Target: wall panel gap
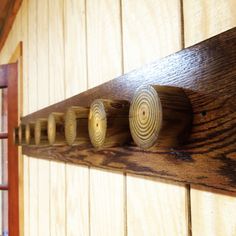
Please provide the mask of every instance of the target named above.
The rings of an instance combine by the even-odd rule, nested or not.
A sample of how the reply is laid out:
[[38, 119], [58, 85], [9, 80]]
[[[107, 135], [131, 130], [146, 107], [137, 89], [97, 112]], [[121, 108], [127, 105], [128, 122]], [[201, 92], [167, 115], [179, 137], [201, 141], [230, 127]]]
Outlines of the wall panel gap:
[[181, 37], [182, 49], [186, 48], [185, 47], [185, 39], [184, 24], [184, 16], [183, 1], [185, 0], [179, 0], [180, 2], [180, 14], [181, 18], [180, 19], [181, 23], [180, 21], [181, 27]]

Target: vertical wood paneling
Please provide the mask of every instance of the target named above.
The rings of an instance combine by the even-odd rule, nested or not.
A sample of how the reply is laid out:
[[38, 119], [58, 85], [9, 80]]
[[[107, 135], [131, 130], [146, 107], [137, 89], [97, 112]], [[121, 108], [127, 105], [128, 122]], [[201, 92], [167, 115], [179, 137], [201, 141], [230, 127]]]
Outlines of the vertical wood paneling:
[[66, 165], [66, 199], [67, 231], [67, 236], [80, 236], [89, 235], [89, 173], [88, 168], [74, 165]]
[[[180, 2], [177, 0], [160, 1], [154, 0], [143, 0], [139, 1], [131, 0], [122, 0], [123, 14], [123, 34], [124, 56], [124, 67], [126, 72], [153, 60], [167, 55], [181, 49], [181, 19]], [[166, 182], [148, 178], [143, 178], [127, 175], [127, 221], [128, 235], [140, 236], [147, 235], [188, 235], [188, 214], [186, 192], [187, 194], [186, 186], [169, 184]]]
[[182, 44], [181, 31], [180, 0], [169, 0], [165, 1], [157, 0], [148, 0], [146, 1], [142, 0], [138, 1], [132, 0], [122, 0], [123, 12], [123, 34], [124, 38], [123, 42], [124, 54], [124, 70], [127, 72], [141, 66], [154, 60], [165, 56], [180, 50]]
[[185, 44], [186, 47], [197, 43], [213, 36], [236, 26], [236, 4], [235, 0], [206, 0], [208, 1], [202, 0], [197, 1], [191, 0], [183, 0], [184, 12], [184, 22]]
[[[22, 11], [21, 19], [22, 29], [22, 36], [23, 46], [22, 50], [23, 50], [22, 54], [23, 54], [22, 60], [23, 64], [23, 115], [26, 115], [28, 112], [28, 98], [29, 100], [28, 93], [28, 0], [24, 0], [21, 7]], [[29, 157], [25, 156], [23, 156], [23, 166], [24, 172], [23, 176], [24, 194], [24, 232], [23, 236], [29, 236], [29, 207], [30, 209], [29, 202]]]
[[[41, 0], [37, 2], [37, 85], [38, 93], [37, 91], [38, 99], [38, 109], [40, 109], [48, 105], [49, 105], [49, 45], [48, 18], [48, 0]], [[38, 163], [38, 226], [38, 235], [43, 235], [45, 236], [50, 235], [50, 184], [50, 162], [45, 160], [40, 160]]]
[[49, 29], [48, 27], [49, 33], [49, 69], [50, 91], [50, 103], [52, 104], [60, 101], [65, 98], [64, 77], [64, 32], [63, 28], [64, 18], [63, 10], [64, 0], [49, 0]]
[[[71, 96], [120, 75], [124, 66], [125, 72], [181, 49], [181, 30], [180, 1], [176, 0], [163, 1], [159, 0], [122, 0], [122, 13], [120, 7], [120, 0], [44, 0], [40, 1], [32, 0], [24, 0], [21, 9], [21, 13], [17, 17], [4, 47], [0, 54], [0, 63], [6, 63], [13, 52], [19, 40], [23, 39], [23, 64], [24, 114]], [[188, 212], [186, 190], [185, 186], [170, 183], [149, 178], [141, 178], [130, 175], [126, 178], [121, 174], [100, 170], [93, 168], [89, 171], [87, 167], [76, 166], [38, 160], [24, 156], [24, 235], [112, 235], [181, 235], [187, 235], [188, 229]], [[187, 0], [183, 1], [184, 13], [185, 45], [189, 46], [235, 26], [236, 22], [236, 6], [234, 0], [201, 1]], [[191, 193], [192, 227], [192, 235], [234, 235], [236, 222], [234, 210], [236, 206], [235, 197], [192, 188]], [[122, 32], [124, 57], [122, 57]], [[120, 22], [124, 23], [121, 31]]]
[[88, 61], [88, 84], [89, 88], [96, 86], [102, 83], [112, 79], [118, 76], [122, 73], [121, 52], [121, 40], [120, 17], [120, 4], [119, 0], [87, 0], [86, 5], [87, 3], [86, 13], [87, 11], [87, 39]]
[[[86, 9], [87, 15], [87, 32], [88, 66], [88, 83], [89, 87], [93, 87], [101, 83], [111, 79], [122, 73], [121, 37], [120, 14], [120, 2], [117, 0], [88, 0]], [[92, 168], [90, 170], [90, 232], [92, 236], [98, 235], [109, 236], [111, 235], [116, 236], [124, 235], [125, 227], [125, 220], [124, 207], [125, 203], [124, 192], [124, 175], [107, 171], [103, 171]]]
[[37, 0], [29, 0], [28, 3], [28, 97], [29, 105], [28, 103], [29, 109], [29, 113], [33, 112], [37, 110], [37, 97], [38, 99], [37, 93], [38, 89], [37, 88], [37, 9]]
[[65, 22], [64, 21], [65, 29], [65, 86], [66, 98], [77, 94], [87, 89], [87, 84], [86, 51], [86, 34], [85, 27], [86, 29], [85, 8], [85, 0], [65, 0], [64, 16]]
[[[28, 3], [28, 86], [29, 106], [28, 111], [31, 112], [37, 110], [37, 52], [37, 23], [36, 10], [36, 6], [37, 0], [30, 0]], [[29, 219], [29, 235], [33, 235], [38, 236], [38, 160], [30, 157], [29, 162]]]
[[[86, 33], [85, 29], [86, 25], [85, 18], [85, 0], [68, 0], [64, 2], [64, 15], [65, 37], [65, 89], [66, 97], [72, 96], [87, 89], [86, 57]], [[80, 236], [89, 235], [89, 171], [87, 167], [81, 167], [81, 166], [66, 164], [66, 195], [67, 235], [70, 236]]]
[[[49, 6], [49, 69], [50, 91], [50, 104], [54, 103], [64, 99], [65, 98], [64, 85], [64, 22], [64, 0], [48, 0]], [[50, 224], [51, 236], [58, 235], [66, 235], [66, 203], [66, 195], [65, 164], [63, 163], [50, 162]]]
[[[207, 192], [207, 189], [199, 189], [191, 188], [191, 201], [192, 223], [192, 236], [207, 235], [229, 236], [236, 235], [236, 215], [235, 211], [236, 207], [236, 197], [224, 195], [225, 194]], [[188, 0], [184, 1], [184, 18], [185, 40], [185, 47], [189, 46], [236, 26], [236, 2], [233, 0], [216, 0], [218, 1], [210, 0], [206, 1], [202, 0], [201, 1]]]
[[50, 175], [51, 173], [50, 180], [50, 226], [51, 234], [49, 235], [67, 235], [66, 232], [66, 223], [65, 196], [66, 187], [65, 184], [65, 164], [61, 163], [55, 163], [51, 162], [50, 165]]

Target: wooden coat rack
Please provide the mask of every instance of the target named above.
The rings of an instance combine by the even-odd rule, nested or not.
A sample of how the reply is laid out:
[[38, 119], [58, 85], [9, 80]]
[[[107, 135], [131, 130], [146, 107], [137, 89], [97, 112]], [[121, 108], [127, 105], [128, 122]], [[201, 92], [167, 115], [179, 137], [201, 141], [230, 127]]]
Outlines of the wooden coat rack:
[[[185, 183], [201, 185], [236, 192], [236, 28], [230, 30], [205, 41], [147, 65], [106, 83], [22, 118], [21, 124], [26, 125], [21, 129], [24, 137], [21, 137], [23, 154], [39, 158], [85, 165], [148, 176], [154, 176]], [[126, 105], [121, 105], [120, 101], [132, 102], [138, 88], [151, 85], [168, 86], [182, 89], [191, 106], [185, 112], [186, 114], [178, 115], [172, 112], [172, 116], [162, 115], [168, 120], [167, 124], [171, 125], [170, 119], [180, 120], [184, 118], [186, 126], [181, 131], [174, 131], [165, 136], [166, 129], [162, 132], [164, 126], [158, 131], [163, 140], [171, 140], [169, 145], [151, 145], [151, 149], [145, 142], [138, 140], [140, 133], [135, 128], [131, 128], [132, 137], [136, 137], [136, 143], [140, 143], [140, 148], [132, 142], [123, 142], [121, 147], [113, 137], [112, 129], [117, 126], [112, 118], [119, 116], [120, 129], [116, 131], [121, 135], [119, 141], [127, 141], [130, 137], [122, 127], [128, 130], [127, 123], [121, 116], [128, 118]], [[104, 126], [102, 119], [106, 119], [107, 134], [100, 132], [91, 135], [92, 130], [97, 127]], [[184, 139], [183, 130], [190, 131], [182, 145], [174, 145], [173, 140]], [[92, 120], [90, 124], [86, 118], [89, 112], [88, 108], [91, 104], [94, 111], [103, 110], [88, 118]], [[81, 135], [76, 137], [75, 128], [79, 130], [79, 123], [83, 121], [82, 127], [90, 127], [82, 130]], [[36, 145], [32, 140], [33, 131], [38, 132], [35, 137], [42, 141], [41, 145]], [[107, 99], [117, 102], [116, 109], [111, 108]], [[92, 143], [99, 148], [94, 148], [88, 141], [88, 131], [93, 139]], [[67, 145], [61, 134], [64, 132], [71, 145]], [[141, 122], [134, 119], [135, 112], [130, 110], [132, 122]], [[158, 92], [163, 110], [166, 101], [161, 99], [160, 91]], [[141, 114], [145, 122], [146, 110], [145, 105]], [[186, 128], [191, 119], [191, 128]], [[66, 126], [64, 125], [65, 119], [69, 120]], [[169, 109], [170, 105], [173, 109], [173, 104], [165, 106]], [[48, 126], [53, 127], [47, 132]], [[156, 116], [153, 120], [156, 126]], [[34, 130], [35, 123], [37, 128]], [[191, 116], [189, 112], [191, 107]]]

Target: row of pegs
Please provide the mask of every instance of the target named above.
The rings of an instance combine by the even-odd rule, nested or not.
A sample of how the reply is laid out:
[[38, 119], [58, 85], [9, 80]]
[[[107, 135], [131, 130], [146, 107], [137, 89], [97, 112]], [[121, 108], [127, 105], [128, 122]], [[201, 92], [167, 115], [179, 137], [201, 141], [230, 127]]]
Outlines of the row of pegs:
[[14, 130], [14, 136], [15, 144], [20, 145], [38, 146], [51, 145], [74, 145], [85, 146], [91, 144], [96, 148], [100, 148], [120, 146], [134, 143], [142, 149], [147, 149], [159, 147], [175, 147], [184, 143], [189, 135], [192, 121], [192, 112], [191, 105], [182, 88], [168, 86], [149, 85], [140, 87], [135, 93], [131, 103], [124, 100], [96, 99], [89, 107], [73, 106], [68, 108], [65, 113], [53, 112], [46, 118], [41, 118], [26, 124], [22, 124]]

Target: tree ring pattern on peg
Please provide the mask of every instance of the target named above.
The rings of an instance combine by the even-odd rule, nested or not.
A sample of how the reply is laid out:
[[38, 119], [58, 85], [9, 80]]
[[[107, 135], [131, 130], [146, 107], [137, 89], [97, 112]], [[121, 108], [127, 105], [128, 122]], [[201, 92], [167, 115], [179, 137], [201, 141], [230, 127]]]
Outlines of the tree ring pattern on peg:
[[65, 134], [66, 140], [68, 144], [68, 145], [72, 145], [74, 142], [76, 138], [76, 128], [77, 130], [76, 121], [76, 115], [74, 111], [72, 110], [74, 109], [68, 109], [65, 116]]
[[139, 89], [135, 94], [131, 103], [129, 115], [130, 125], [131, 134], [133, 138], [135, 143], [139, 146], [144, 149], [151, 147], [155, 143], [162, 124], [162, 108], [160, 100], [158, 95], [155, 90], [150, 86], [144, 86]]
[[124, 144], [129, 143], [131, 139], [131, 136], [129, 130], [129, 119], [128, 121], [129, 107], [130, 105], [128, 101], [120, 100], [101, 99], [97, 99], [92, 103], [90, 107], [89, 120], [89, 134], [91, 142], [95, 148], [108, 147], [120, 146]]
[[65, 140], [64, 125], [64, 113], [60, 113], [54, 112], [50, 114], [48, 118], [48, 129], [47, 127], [48, 133], [48, 140], [50, 145], [56, 145], [65, 144]]
[[88, 120], [89, 108], [87, 107], [73, 106], [69, 108], [68, 108], [65, 115], [65, 135], [66, 141], [68, 145], [85, 145], [89, 143], [90, 143], [88, 131]]
[[95, 100], [91, 105], [90, 109], [89, 118], [89, 131], [90, 139], [94, 147], [98, 148], [103, 146], [104, 142], [105, 142], [107, 126], [107, 121], [105, 109], [102, 101], [100, 100]]
[[139, 88], [136, 92], [131, 103], [129, 117], [131, 134], [135, 143], [143, 149], [147, 149], [155, 147], [175, 147], [181, 145], [186, 139], [190, 130], [192, 119], [192, 112], [191, 105], [183, 89], [169, 86], [147, 85]]

